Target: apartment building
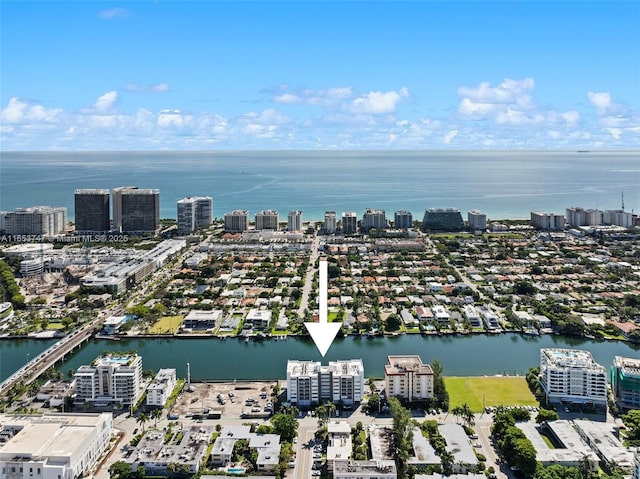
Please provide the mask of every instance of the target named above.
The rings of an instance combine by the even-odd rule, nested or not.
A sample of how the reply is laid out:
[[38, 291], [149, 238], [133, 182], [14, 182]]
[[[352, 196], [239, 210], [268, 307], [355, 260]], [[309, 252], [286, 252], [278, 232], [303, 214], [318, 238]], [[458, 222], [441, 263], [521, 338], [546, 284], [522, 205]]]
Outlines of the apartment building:
[[274, 210], [264, 210], [255, 214], [255, 230], [278, 230], [279, 224], [279, 215], [278, 211]]
[[164, 407], [164, 406], [177, 384], [176, 369], [170, 368], [165, 368], [159, 370], [152, 383], [148, 386], [147, 391], [146, 402], [147, 406]]
[[298, 231], [296, 232], [302, 231], [302, 219], [303, 213], [299, 210], [295, 210], [288, 213], [288, 218], [287, 227], [288, 231]]
[[75, 231], [79, 234], [88, 234], [105, 233], [111, 229], [110, 220], [110, 194], [108, 189], [76, 189], [74, 193], [75, 217]]
[[107, 354], [93, 360], [92, 365], [83, 365], [78, 368], [75, 374], [76, 388], [76, 401], [81, 402], [93, 402], [97, 405], [104, 405], [117, 402], [127, 406], [135, 404], [143, 393], [142, 382], [142, 358], [136, 354]]
[[421, 400], [434, 399], [434, 374], [430, 364], [423, 364], [421, 357], [418, 355], [399, 355], [397, 356], [388, 356], [385, 368], [385, 386], [388, 397], [394, 396], [406, 399], [410, 402]]
[[425, 211], [423, 218], [422, 227], [422, 231], [460, 231], [464, 229], [464, 222], [461, 214], [459, 210], [455, 208], [430, 208]]
[[33, 206], [35, 207], [21, 208], [6, 213], [5, 220], [5, 227], [8, 234], [15, 235], [34, 235], [51, 236], [65, 233], [67, 218], [67, 211], [65, 207]]
[[324, 214], [324, 224], [323, 229], [326, 234], [332, 234], [336, 233], [337, 223], [336, 211], [326, 211]]
[[486, 215], [482, 211], [476, 210], [469, 210], [467, 214], [468, 222], [468, 226], [470, 230], [475, 231], [485, 231], [487, 228], [487, 222]]
[[588, 226], [600, 226], [603, 222], [603, 213], [601, 210], [593, 209], [584, 209], [580, 207], [571, 207], [566, 209], [566, 223], [573, 227]]
[[607, 402], [607, 376], [605, 368], [596, 362], [590, 352], [582, 350], [549, 348], [541, 349], [540, 358], [540, 384], [550, 402], [579, 403], [588, 403], [606, 406]]
[[343, 212], [341, 217], [342, 223], [342, 234], [355, 234], [357, 231], [357, 225], [358, 221], [356, 212]]
[[337, 404], [352, 405], [362, 401], [364, 393], [364, 367], [361, 359], [330, 361], [328, 366], [322, 366], [320, 362], [308, 361], [289, 360], [287, 366], [287, 401], [297, 405], [305, 407], [330, 401]]
[[371, 229], [384, 229], [388, 227], [385, 210], [367, 209], [364, 213], [361, 226], [363, 231], [367, 232]]
[[160, 229], [159, 217], [160, 213], [159, 200], [159, 189], [140, 189], [137, 187], [133, 186], [131, 187], [120, 187], [112, 189], [112, 199], [114, 226], [115, 231], [133, 233], [155, 233]]
[[640, 409], [640, 359], [636, 359], [616, 356], [611, 370], [611, 388], [616, 402], [619, 407], [623, 409]]
[[633, 217], [632, 213], [621, 210], [605, 210], [603, 216], [603, 220], [604, 224], [610, 225], [614, 225], [626, 228], [633, 226]]
[[564, 230], [565, 223], [565, 219], [564, 215], [558, 215], [556, 214], [533, 211], [530, 213], [531, 219], [531, 225], [537, 229], [555, 231], [560, 231]]
[[229, 212], [224, 215], [224, 226], [225, 232], [230, 232], [230, 233], [247, 231], [249, 227], [249, 214], [247, 210], [235, 210], [230, 212]]
[[213, 200], [211, 197], [186, 197], [177, 201], [177, 222], [178, 230], [183, 233], [191, 232], [201, 228], [206, 228], [212, 224]]
[[413, 220], [412, 213], [407, 210], [399, 210], [394, 212], [394, 227], [403, 229], [408, 228], [413, 228]]
[[113, 423], [112, 413], [89, 414], [68, 414], [46, 413], [42, 415], [0, 415], [0, 436], [4, 439], [0, 444], [0, 467], [2, 479], [72, 479], [88, 476], [109, 445]]

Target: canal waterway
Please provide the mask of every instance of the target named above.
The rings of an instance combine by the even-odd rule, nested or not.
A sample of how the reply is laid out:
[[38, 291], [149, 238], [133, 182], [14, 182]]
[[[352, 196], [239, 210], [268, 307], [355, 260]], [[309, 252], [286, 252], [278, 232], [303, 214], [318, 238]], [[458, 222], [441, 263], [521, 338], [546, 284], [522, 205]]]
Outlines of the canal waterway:
[[[446, 376], [524, 375], [530, 367], [539, 366], [540, 348], [571, 348], [589, 350], [597, 362], [609, 369], [615, 355], [640, 358], [640, 346], [622, 342], [585, 340], [552, 335], [528, 336], [517, 334], [495, 335], [439, 336], [402, 335], [397, 337], [359, 338], [350, 337], [335, 340], [325, 358], [321, 357], [312, 341], [299, 338], [283, 340], [268, 339], [249, 342], [234, 338], [223, 340], [211, 338], [176, 338], [104, 340], [92, 340], [56, 366], [66, 374], [69, 370], [87, 364], [106, 351], [135, 351], [143, 357], [143, 369], [177, 368], [179, 377], [186, 377], [186, 364], [190, 363], [192, 380], [247, 380], [285, 378], [286, 364], [288, 359], [315, 360], [327, 364], [329, 360], [348, 359], [363, 359], [366, 377], [382, 377], [387, 355], [419, 354], [426, 364], [439, 358]], [[0, 344], [0, 380], [3, 380], [52, 343], [51, 341], [29, 340], [2, 340]]]

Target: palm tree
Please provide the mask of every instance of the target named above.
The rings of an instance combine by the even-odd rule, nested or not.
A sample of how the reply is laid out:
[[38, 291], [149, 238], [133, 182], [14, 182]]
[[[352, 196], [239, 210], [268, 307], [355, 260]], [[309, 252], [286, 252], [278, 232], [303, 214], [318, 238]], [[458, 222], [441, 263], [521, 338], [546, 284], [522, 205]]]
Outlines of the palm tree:
[[146, 413], [140, 413], [136, 419], [136, 422], [142, 425], [142, 431], [144, 434], [145, 430], [145, 423], [149, 421], [150, 418], [148, 414]]
[[457, 423], [459, 419], [459, 418], [463, 416], [464, 416], [464, 410], [462, 405], [458, 405], [453, 408], [451, 412], [456, 418]]
[[154, 427], [157, 427], [157, 423], [158, 421], [162, 416], [162, 410], [161, 408], [157, 408], [157, 409], [152, 410], [150, 414], [151, 417], [154, 421]]

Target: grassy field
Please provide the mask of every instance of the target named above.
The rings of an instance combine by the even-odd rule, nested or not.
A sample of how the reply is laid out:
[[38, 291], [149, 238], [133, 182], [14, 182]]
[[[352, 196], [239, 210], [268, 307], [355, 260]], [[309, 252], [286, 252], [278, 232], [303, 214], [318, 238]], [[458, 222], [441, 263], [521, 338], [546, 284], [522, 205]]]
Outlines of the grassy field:
[[159, 319], [149, 330], [149, 334], [174, 334], [185, 318], [182, 316], [166, 316]]
[[465, 403], [475, 412], [482, 412], [484, 400], [484, 406], [515, 405], [526, 405], [537, 406], [538, 404], [530, 390], [524, 377], [491, 377], [445, 377], [445, 384], [450, 397], [450, 410], [458, 405]]

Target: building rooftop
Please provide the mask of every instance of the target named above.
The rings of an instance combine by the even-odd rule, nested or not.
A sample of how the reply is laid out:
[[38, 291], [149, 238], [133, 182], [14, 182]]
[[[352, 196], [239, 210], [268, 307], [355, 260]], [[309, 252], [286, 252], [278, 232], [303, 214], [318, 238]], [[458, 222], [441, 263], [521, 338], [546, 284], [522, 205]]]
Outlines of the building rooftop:
[[112, 413], [102, 413], [100, 414], [46, 414], [42, 416], [26, 415], [18, 416], [0, 415], [0, 424], [5, 428], [20, 429], [16, 434], [0, 447], [0, 458], [11, 458], [16, 456], [33, 458], [40, 457], [56, 457], [71, 458], [86, 444], [91, 442], [101, 424], [112, 424]]
[[582, 350], [551, 348], [541, 349], [541, 357], [546, 360], [546, 362], [555, 367], [574, 368], [605, 369], [597, 363], [596, 363], [591, 353], [587, 351]]
[[387, 363], [385, 366], [385, 374], [389, 375], [398, 374], [404, 374], [405, 372], [412, 371], [421, 374], [433, 374], [433, 370], [429, 364], [423, 364], [420, 356], [416, 355], [400, 355], [396, 356], [387, 356]]
[[440, 424], [438, 427], [439, 432], [445, 439], [447, 446], [447, 450], [453, 454], [456, 463], [474, 465], [478, 463], [478, 460], [472, 447], [469, 441], [469, 439], [463, 427], [458, 424]]

